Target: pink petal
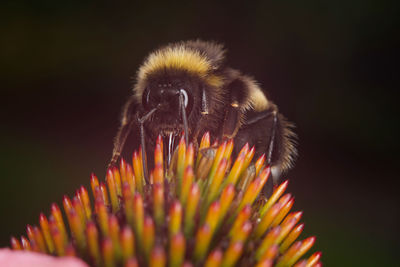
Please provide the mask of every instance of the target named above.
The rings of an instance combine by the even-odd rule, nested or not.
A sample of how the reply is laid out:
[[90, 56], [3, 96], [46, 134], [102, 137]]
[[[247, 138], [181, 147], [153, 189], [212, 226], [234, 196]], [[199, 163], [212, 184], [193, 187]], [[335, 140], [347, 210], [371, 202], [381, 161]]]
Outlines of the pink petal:
[[3, 267], [57, 267], [89, 267], [86, 263], [79, 259], [74, 257], [56, 257], [34, 252], [22, 251], [14, 251], [5, 247], [4, 249], [0, 249], [0, 266]]

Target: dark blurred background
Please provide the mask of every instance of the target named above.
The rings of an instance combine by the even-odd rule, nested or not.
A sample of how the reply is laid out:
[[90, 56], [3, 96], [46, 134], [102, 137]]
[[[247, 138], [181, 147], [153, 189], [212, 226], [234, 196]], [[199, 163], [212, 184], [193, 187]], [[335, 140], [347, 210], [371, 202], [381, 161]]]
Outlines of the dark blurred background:
[[145, 1], [140, 4], [103, 4], [84, 1], [71, 2], [51, 1], [2, 1], [0, 13], [0, 71], [1, 75], [0, 166], [1, 175], [0, 198], [0, 246], [8, 246], [10, 236], [24, 234], [26, 224], [37, 224], [40, 211], [48, 214], [51, 202], [61, 203], [62, 194], [72, 195], [79, 185], [88, 185], [92, 170], [102, 179], [111, 154], [113, 138], [118, 128], [121, 107], [131, 93], [132, 79], [145, 56], [152, 50], [169, 42], [198, 38], [223, 42], [228, 50], [228, 64], [254, 76], [277, 104], [283, 114], [296, 124], [299, 137], [299, 158], [295, 167], [287, 176], [291, 181], [289, 189], [296, 197], [295, 209], [303, 209], [306, 235], [317, 235], [317, 241], [313, 250], [322, 250], [325, 266], [394, 266], [398, 261], [399, 216], [398, 199], [399, 129], [396, 92], [399, 88], [398, 49], [398, 10], [385, 1], [255, 1], [246, 4], [232, 1], [226, 4], [213, 2], [183, 3]]

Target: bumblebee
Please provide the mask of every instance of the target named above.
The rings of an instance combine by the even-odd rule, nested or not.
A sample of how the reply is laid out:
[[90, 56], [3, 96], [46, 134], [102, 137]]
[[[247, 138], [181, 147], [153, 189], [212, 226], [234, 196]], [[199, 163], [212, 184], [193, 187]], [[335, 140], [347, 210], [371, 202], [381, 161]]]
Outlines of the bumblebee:
[[142, 153], [152, 153], [157, 136], [161, 135], [167, 143], [167, 160], [169, 161], [178, 139], [184, 132], [186, 141], [192, 140], [196, 146], [203, 134], [208, 131], [214, 139], [221, 139], [234, 138], [236, 153], [246, 142], [256, 147], [255, 158], [266, 153], [266, 162], [271, 165], [274, 184], [280, 175], [291, 167], [296, 154], [295, 143], [295, 136], [292, 130], [292, 125], [279, 113], [276, 105], [266, 97], [259, 85], [254, 79], [224, 64], [225, 50], [221, 44], [197, 40], [169, 44], [153, 52], [147, 57], [137, 73], [136, 83], [133, 88], [133, 94], [125, 104], [120, 127], [115, 139], [111, 164], [115, 164], [121, 153], [128, 135], [133, 128], [139, 128], [142, 149]]

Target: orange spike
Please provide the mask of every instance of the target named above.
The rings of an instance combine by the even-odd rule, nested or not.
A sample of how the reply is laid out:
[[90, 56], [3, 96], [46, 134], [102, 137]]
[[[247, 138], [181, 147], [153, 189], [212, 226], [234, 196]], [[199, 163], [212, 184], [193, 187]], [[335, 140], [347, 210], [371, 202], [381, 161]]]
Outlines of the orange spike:
[[119, 240], [120, 236], [119, 237], [120, 232], [120, 229], [117, 218], [115, 214], [111, 214], [109, 217], [109, 235], [113, 243], [115, 257], [119, 258], [123, 255], [122, 254], [121, 248]]
[[293, 244], [293, 243], [298, 237], [300, 235], [304, 228], [304, 224], [300, 224], [294, 228], [284, 240], [280, 247], [280, 252], [282, 253], [286, 251], [289, 247], [289, 246]]
[[88, 249], [91, 258], [98, 267], [102, 261], [99, 243], [99, 234], [96, 226], [94, 222], [90, 221], [89, 221], [86, 228], [86, 233]]
[[279, 249], [278, 245], [274, 244], [270, 246], [262, 256], [260, 262], [262, 262], [266, 260], [270, 260], [272, 261], [278, 256], [279, 250]]
[[222, 222], [226, 215], [235, 195], [235, 191], [234, 186], [233, 184], [229, 184], [223, 189], [219, 202], [221, 203], [220, 212], [220, 222]]
[[225, 149], [223, 157], [226, 159], [229, 159], [231, 156], [231, 154], [233, 150], [234, 143], [233, 139], [229, 139], [227, 143], [226, 149]]
[[237, 157], [233, 166], [226, 180], [225, 179], [225, 184], [227, 184], [231, 183], [235, 186], [243, 170], [243, 167], [245, 163], [245, 159], [246, 155], [248, 152], [248, 145], [246, 142], [246, 144], [242, 149]]
[[143, 174], [142, 161], [140, 160], [140, 156], [136, 151], [133, 153], [133, 157], [132, 159], [135, 179], [135, 185], [137, 189], [140, 193], [143, 193], [143, 182], [144, 184], [143, 178], [144, 180]]
[[255, 200], [264, 186], [270, 174], [270, 168], [265, 168], [261, 173], [255, 180], [251, 182], [246, 191], [238, 208], [239, 211], [244, 205], [250, 204], [251, 205]]
[[11, 237], [11, 245], [13, 250], [22, 250], [22, 246], [18, 239], [14, 238], [16, 237]]
[[267, 230], [271, 225], [273, 221], [276, 217], [282, 208], [282, 204], [280, 203], [275, 203], [272, 207], [272, 208], [268, 210], [266, 214], [262, 217], [260, 221], [256, 227], [254, 232], [254, 236], [257, 238], [260, 238]]
[[72, 204], [73, 208], [76, 212], [78, 216], [82, 227], [84, 228], [86, 224], [86, 218], [83, 206], [82, 205], [80, 200], [76, 197], [75, 196], [72, 200]]
[[109, 267], [117, 265], [115, 263], [115, 258], [113, 244], [110, 238], [107, 238], [102, 241], [102, 248], [103, 262], [104, 266], [105, 266]]
[[194, 148], [192, 143], [190, 143], [187, 148], [186, 155], [185, 154], [184, 170], [189, 166], [193, 166], [194, 158]]
[[67, 244], [65, 251], [65, 256], [74, 257], [78, 256], [77, 255], [77, 254], [74, 247], [72, 243], [68, 243], [70, 244]]
[[113, 176], [116, 184], [117, 194], [119, 197], [122, 193], [120, 192], [122, 191], [122, 187], [121, 176], [119, 171], [117, 167], [113, 167], [112, 170]]
[[212, 180], [209, 181], [209, 184], [207, 194], [207, 203], [210, 203], [216, 199], [220, 190], [220, 187], [225, 176], [225, 174], [227, 167], [228, 162], [227, 162], [226, 158], [223, 158], [220, 162], [218, 167]]
[[64, 210], [68, 217], [69, 212], [73, 209], [73, 206], [71, 201], [69, 197], [65, 195], [63, 197], [63, 204]]
[[65, 254], [65, 246], [64, 239], [62, 235], [57, 226], [56, 222], [53, 217], [50, 217], [49, 223], [50, 227], [50, 229], [54, 243], [55, 247], [55, 250], [58, 256], [64, 256]]
[[38, 246], [42, 252], [47, 253], [47, 250], [45, 240], [42, 233], [38, 227], [36, 226], [35, 225], [33, 229], [34, 231], [35, 239], [37, 243]]
[[110, 204], [110, 202], [108, 196], [107, 189], [106, 185], [102, 182], [100, 184], [100, 190], [102, 198], [103, 201], [106, 206], [109, 206]]
[[154, 181], [154, 177], [153, 179], [154, 175], [154, 170], [151, 170], [149, 176], [149, 183], [151, 184], [155, 183], [152, 181]]
[[210, 228], [211, 234], [212, 236], [216, 228], [219, 223], [220, 219], [220, 205], [219, 201], [215, 201], [217, 202], [212, 203], [209, 208], [205, 219], [205, 224], [207, 224]]
[[36, 242], [35, 237], [33, 230], [33, 227], [32, 226], [28, 224], [26, 227], [27, 228], [26, 230], [28, 238], [30, 241], [30, 242], [34, 241], [32, 242]]
[[177, 179], [176, 191], [178, 196], [180, 195], [182, 183], [184, 169], [185, 165], [186, 149], [186, 145], [183, 135], [180, 140], [180, 142], [178, 146], [178, 156], [176, 174]]
[[189, 194], [190, 189], [192, 185], [194, 179], [194, 175], [193, 170], [191, 166], [188, 166], [185, 170], [183, 177], [181, 194], [180, 195], [180, 203], [181, 201], [182, 205], [185, 205], [187, 199]]
[[139, 267], [139, 266], [138, 262], [136, 258], [131, 258], [125, 263], [124, 267]]
[[154, 154], [154, 166], [159, 165], [164, 166], [163, 155], [163, 151], [160, 144], [158, 143], [156, 143]]
[[126, 169], [126, 175], [127, 181], [130, 187], [132, 194], [135, 192], [135, 179], [134, 174], [132, 168], [130, 164], [127, 164]]
[[246, 169], [249, 165], [253, 158], [255, 153], [255, 146], [251, 146], [253, 147], [247, 152], [249, 153], [246, 153], [244, 164], [244, 169]]
[[106, 179], [110, 195], [110, 198], [113, 212], [117, 212], [117, 211], [119, 208], [119, 201], [117, 191], [117, 185], [115, 179], [115, 178], [111, 169], [110, 168], [107, 172]]
[[227, 142], [225, 141], [218, 147], [212, 166], [209, 175], [209, 182], [210, 184], [213, 179], [216, 171], [219, 165], [224, 156], [224, 152], [225, 152], [227, 146]]
[[97, 199], [95, 202], [95, 208], [97, 216], [97, 220], [100, 227], [101, 231], [104, 236], [108, 236], [109, 232], [108, 219], [108, 215], [107, 208], [104, 203], [101, 199]]
[[307, 265], [307, 261], [303, 259], [303, 260], [298, 261], [294, 266], [295, 267], [306, 267]]
[[133, 192], [131, 191], [130, 186], [128, 182], [125, 182], [122, 186], [122, 195], [124, 204], [126, 204], [126, 202], [132, 200], [133, 196]]
[[202, 260], [206, 254], [208, 250], [210, 241], [211, 241], [212, 233], [210, 227], [206, 224], [201, 227], [198, 230], [196, 235], [194, 251], [194, 258], [197, 262], [198, 261]]
[[[210, 147], [210, 136], [209, 132], [206, 132], [202, 137], [198, 150], [199, 151], [203, 150], [201, 149], [205, 149], [209, 147]], [[196, 168], [199, 167], [199, 164], [202, 157], [202, 153], [201, 152], [197, 154], [196, 164]]]
[[288, 213], [292, 207], [294, 203], [294, 199], [293, 198], [284, 204], [282, 208], [278, 214], [275, 218], [271, 225], [274, 226], [275, 226], [281, 223], [283, 219]]
[[273, 265], [273, 260], [267, 259], [265, 260], [263, 260], [259, 262], [256, 266], [257, 267], [272, 267]]
[[194, 219], [200, 197], [200, 191], [199, 187], [197, 183], [193, 183], [191, 188], [189, 194], [186, 204], [185, 212], [184, 231], [186, 237], [190, 236], [194, 227]]
[[268, 210], [281, 196], [285, 191], [288, 185], [288, 180], [286, 180], [286, 181], [282, 183], [276, 188], [271, 196], [265, 204], [261, 209], [260, 212], [260, 216], [263, 216]]
[[127, 164], [125, 160], [121, 157], [120, 161], [120, 165], [119, 169], [121, 181], [121, 187], [126, 181], [127, 183], [127, 179], [126, 172]]
[[223, 258], [221, 265], [222, 266], [227, 267], [234, 266], [241, 255], [241, 254], [243, 250], [243, 243], [241, 242], [234, 242], [236, 243], [231, 243], [225, 252]]
[[209, 255], [205, 263], [204, 267], [219, 267], [221, 263], [223, 254], [221, 250], [219, 249], [212, 251]]
[[162, 153], [163, 151], [163, 141], [161, 135], [158, 135], [156, 142], [156, 145], [157, 143], [160, 147]]
[[277, 265], [278, 267], [283, 266], [290, 266], [292, 265], [311, 248], [315, 242], [316, 237], [310, 237], [302, 241], [295, 242], [283, 255], [278, 261]]
[[159, 183], [155, 183], [153, 187], [153, 203], [154, 207], [153, 209], [154, 213], [154, 217], [156, 225], [159, 227], [163, 224], [164, 220], [164, 192], [163, 185], [162, 187]]
[[160, 165], [164, 166], [163, 150], [162, 145], [162, 139], [160, 135], [159, 135], [157, 139], [156, 145], [154, 149], [154, 166], [158, 164], [162, 164]]
[[194, 267], [192, 263], [188, 261], [185, 261], [182, 265], [182, 267]]
[[251, 205], [246, 205], [238, 214], [235, 220], [229, 233], [229, 236], [232, 237], [237, 233], [244, 223], [245, 222], [250, 218], [251, 212]]
[[256, 255], [255, 253], [256, 260], [261, 260], [261, 259], [267, 250], [274, 244], [276, 239], [279, 235], [281, 231], [281, 227], [279, 226], [272, 228], [265, 237], [264, 237], [259, 246], [256, 250]]
[[241, 242], [245, 243], [252, 229], [252, 225], [250, 221], [245, 221], [238, 230], [237, 233], [231, 236], [231, 242]]
[[127, 226], [126, 225], [122, 231], [120, 236], [123, 260], [126, 261], [131, 258], [135, 256], [135, 242], [134, 235], [130, 227]]
[[21, 243], [24, 250], [31, 251], [32, 249], [31, 245], [29, 241], [26, 237], [22, 236], [21, 237]]
[[182, 233], [180, 232], [173, 236], [170, 242], [169, 253], [169, 266], [172, 267], [181, 267], [184, 259], [185, 253], [185, 239]]
[[216, 149], [214, 148], [208, 148], [201, 151], [200, 151], [197, 159], [195, 172], [196, 174], [196, 180], [198, 181], [202, 181], [206, 180], [207, 176], [208, 176], [212, 166], [215, 157]]
[[281, 224], [281, 232], [276, 241], [277, 244], [281, 243], [283, 239], [285, 239], [294, 227], [298, 221], [298, 219], [297, 218], [293, 218]]
[[291, 213], [287, 216], [286, 217], [283, 221], [282, 224], [284, 224], [288, 221], [292, 219], [296, 219], [296, 223], [301, 219], [303, 212], [299, 211], [300, 212], [293, 212]]
[[322, 256], [322, 252], [316, 252], [310, 256], [307, 260], [307, 262], [306, 266], [308, 267], [312, 267], [318, 264], [318, 263]]
[[165, 253], [162, 247], [158, 247], [158, 246], [154, 248], [151, 254], [150, 263], [149, 262], [149, 267], [164, 267], [166, 264], [166, 258]]
[[204, 148], [208, 148], [210, 145], [210, 133], [208, 132], [206, 132], [202, 137], [199, 147], [199, 150]]
[[171, 206], [170, 208], [169, 215], [170, 219], [169, 224], [169, 236], [171, 237], [180, 232], [182, 220], [182, 207], [179, 201], [175, 201]]
[[84, 229], [83, 224], [79, 216], [76, 211], [73, 208], [69, 213], [68, 220], [69, 218], [69, 224], [71, 229], [71, 233], [77, 244], [79, 251], [84, 251], [84, 249], [86, 245], [86, 241], [84, 233]]
[[134, 196], [133, 206], [134, 214], [134, 224], [135, 234], [138, 238], [138, 241], [141, 242], [144, 240], [142, 238], [143, 234], [144, 214], [143, 200], [141, 195], [138, 193], [137, 192]]
[[85, 212], [86, 218], [88, 220], [90, 220], [92, 215], [91, 205], [88, 193], [85, 187], [83, 186], [81, 186], [79, 190], [79, 194], [80, 198], [81, 201]]
[[99, 186], [99, 181], [95, 174], [93, 173], [92, 173], [90, 178], [90, 182], [93, 195], [94, 198], [96, 198], [96, 188], [100, 187]]
[[155, 165], [153, 176], [153, 184], [159, 183], [161, 186], [164, 186], [164, 169], [162, 164], [158, 163], [159, 164]]
[[128, 183], [125, 183], [123, 186], [123, 201], [124, 205], [123, 205], [125, 213], [126, 220], [129, 225], [133, 226], [134, 222], [134, 218], [133, 201], [133, 194]]
[[46, 242], [47, 248], [50, 253], [53, 253], [55, 248], [54, 249], [54, 245], [52, 237], [50, 232], [49, 225], [48, 221], [46, 217], [43, 213], [41, 213], [39, 218], [39, 222]]
[[265, 154], [262, 154], [257, 160], [255, 164], [256, 172], [256, 176], [258, 175], [261, 169], [265, 162], [266, 157]]

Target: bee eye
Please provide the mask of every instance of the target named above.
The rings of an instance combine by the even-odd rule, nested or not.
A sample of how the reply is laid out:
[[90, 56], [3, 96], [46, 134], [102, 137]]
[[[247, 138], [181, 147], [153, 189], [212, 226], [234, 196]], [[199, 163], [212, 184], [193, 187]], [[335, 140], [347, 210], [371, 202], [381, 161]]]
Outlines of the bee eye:
[[151, 88], [146, 88], [143, 93], [142, 97], [142, 101], [143, 107], [147, 110], [157, 107], [161, 109], [165, 109], [169, 111], [174, 111], [179, 109], [179, 100], [181, 93], [183, 97], [183, 104], [188, 115], [191, 111], [193, 106], [193, 99], [192, 94], [188, 91], [184, 89], [179, 89], [179, 90], [171, 88], [157, 88], [149, 89]]

